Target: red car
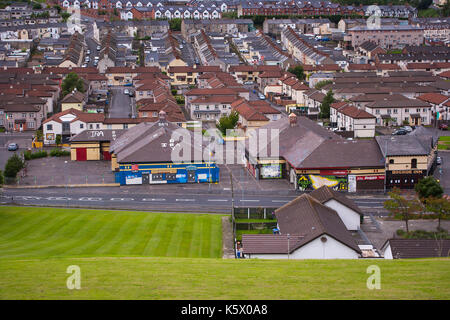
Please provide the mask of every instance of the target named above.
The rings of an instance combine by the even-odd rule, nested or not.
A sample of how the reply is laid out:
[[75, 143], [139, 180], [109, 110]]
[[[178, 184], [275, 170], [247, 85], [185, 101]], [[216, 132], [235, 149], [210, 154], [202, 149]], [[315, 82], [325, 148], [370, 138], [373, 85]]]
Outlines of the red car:
[[443, 123], [439, 125], [439, 129], [442, 130], [448, 130], [448, 125]]

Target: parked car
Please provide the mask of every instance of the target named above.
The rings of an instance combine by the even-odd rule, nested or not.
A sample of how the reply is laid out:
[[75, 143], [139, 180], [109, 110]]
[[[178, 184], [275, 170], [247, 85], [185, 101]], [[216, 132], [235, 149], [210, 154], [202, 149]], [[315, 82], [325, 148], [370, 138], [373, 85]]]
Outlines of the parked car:
[[243, 83], [246, 85], [251, 85], [255, 84], [251, 81], [247, 81]]
[[82, 65], [83, 68], [87, 67], [87, 64], [86, 63]]
[[101, 46], [99, 44], [96, 48], [97, 51], [100, 51], [101, 50]]
[[14, 151], [18, 150], [19, 147], [17, 143], [10, 143], [8, 146], [8, 151]]
[[394, 135], [404, 135], [408, 134], [408, 131], [407, 131], [403, 129], [399, 129], [395, 131], [391, 134]]
[[404, 130], [408, 132], [412, 132], [413, 131], [412, 127], [408, 126], [404, 126], [400, 128], [400, 130]]
[[130, 93], [129, 89], [124, 89], [124, 92], [122, 92], [126, 95], [129, 95]]
[[436, 159], [436, 161], [437, 165], [441, 165], [442, 163], [442, 159], [439, 155]]
[[258, 96], [260, 100], [265, 100], [266, 98], [263, 94], [259, 94]]
[[439, 126], [439, 129], [442, 130], [448, 130], [448, 125], [443, 123], [442, 122]]
[[88, 55], [92, 53], [91, 52], [90, 50], [86, 50], [88, 51], [86, 52]]

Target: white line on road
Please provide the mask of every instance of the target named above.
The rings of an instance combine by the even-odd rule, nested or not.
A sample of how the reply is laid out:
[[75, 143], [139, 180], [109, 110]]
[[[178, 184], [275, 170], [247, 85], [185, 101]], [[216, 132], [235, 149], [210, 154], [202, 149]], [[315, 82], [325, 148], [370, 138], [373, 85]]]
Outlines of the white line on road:
[[242, 199], [238, 201], [245, 202], [259, 202], [260, 200], [245, 199]]
[[226, 202], [230, 200], [225, 199], [208, 199], [208, 201], [221, 202]]
[[153, 199], [148, 198], [144, 198], [144, 199], [141, 200], [144, 201], [166, 201], [166, 199], [162, 198], [156, 199], [158, 198], [151, 198]]
[[176, 199], [176, 201], [195, 201], [195, 199]]
[[288, 200], [272, 200], [272, 202], [283, 202], [286, 203], [291, 201]]

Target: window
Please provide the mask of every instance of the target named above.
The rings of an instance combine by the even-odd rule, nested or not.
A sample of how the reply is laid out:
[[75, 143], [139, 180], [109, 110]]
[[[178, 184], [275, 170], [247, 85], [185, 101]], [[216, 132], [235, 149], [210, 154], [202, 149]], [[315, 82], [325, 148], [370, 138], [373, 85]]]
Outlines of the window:
[[380, 114], [380, 110], [378, 109], [376, 109], [375, 112], [375, 114]]
[[47, 130], [52, 131], [53, 130], [53, 126], [50, 124], [47, 125]]
[[390, 159], [389, 162], [390, 164], [394, 164], [394, 159]]
[[393, 113], [396, 114], [398, 113], [398, 109], [393, 109]]
[[22, 118], [26, 118], [26, 113], [22, 113]]
[[112, 125], [111, 124], [107, 124], [107, 129], [112, 129]]
[[89, 124], [89, 129], [93, 129], [93, 124]]
[[409, 109], [405, 109], [405, 113], [409, 113]]
[[80, 125], [80, 129], [83, 129], [84, 128], [84, 124], [82, 122]]
[[411, 167], [412, 169], [417, 168], [417, 160], [418, 159], [414, 158], [412, 159], [411, 160]]
[[123, 129], [128, 129], [128, 124], [123, 124]]
[[158, 115], [158, 113], [157, 112], [153, 112], [153, 117], [157, 117]]
[[34, 122], [28, 122], [27, 125], [28, 128], [34, 128], [35, 127]]
[[96, 125], [96, 129], [100, 129], [100, 124], [97, 123]]

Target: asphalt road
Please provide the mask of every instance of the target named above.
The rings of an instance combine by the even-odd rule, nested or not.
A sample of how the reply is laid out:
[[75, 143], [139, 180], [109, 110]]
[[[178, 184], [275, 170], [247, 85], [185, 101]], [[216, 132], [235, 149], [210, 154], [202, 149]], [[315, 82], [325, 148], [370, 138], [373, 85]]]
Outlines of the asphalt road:
[[[5, 189], [0, 202], [4, 204], [11, 203], [12, 199], [16, 204], [27, 205], [73, 207], [92, 207], [99, 208], [145, 210], [202, 212], [223, 213], [229, 213], [233, 202], [235, 207], [279, 207], [291, 201], [296, 196], [282, 196], [278, 195], [270, 196], [266, 194], [258, 195], [235, 194], [232, 202], [231, 192], [223, 194], [190, 194], [185, 192], [161, 193], [151, 193], [135, 192], [133, 188], [103, 187], [105, 188], [57, 188], [35, 189]], [[383, 202], [388, 198], [385, 196], [359, 196], [352, 198], [363, 212], [371, 213], [375, 215], [386, 215], [387, 212], [383, 209]]]
[[437, 166], [437, 167], [434, 172], [434, 177], [439, 180], [441, 185], [444, 189], [444, 193], [446, 194], [450, 194], [450, 152], [438, 152], [438, 156], [440, 156], [442, 160], [442, 164]]
[[134, 108], [134, 104], [131, 97], [123, 93], [125, 89], [131, 90], [131, 87], [113, 87], [109, 90], [111, 90], [111, 104], [109, 109], [109, 113], [108, 118], [129, 118], [135, 114]]

